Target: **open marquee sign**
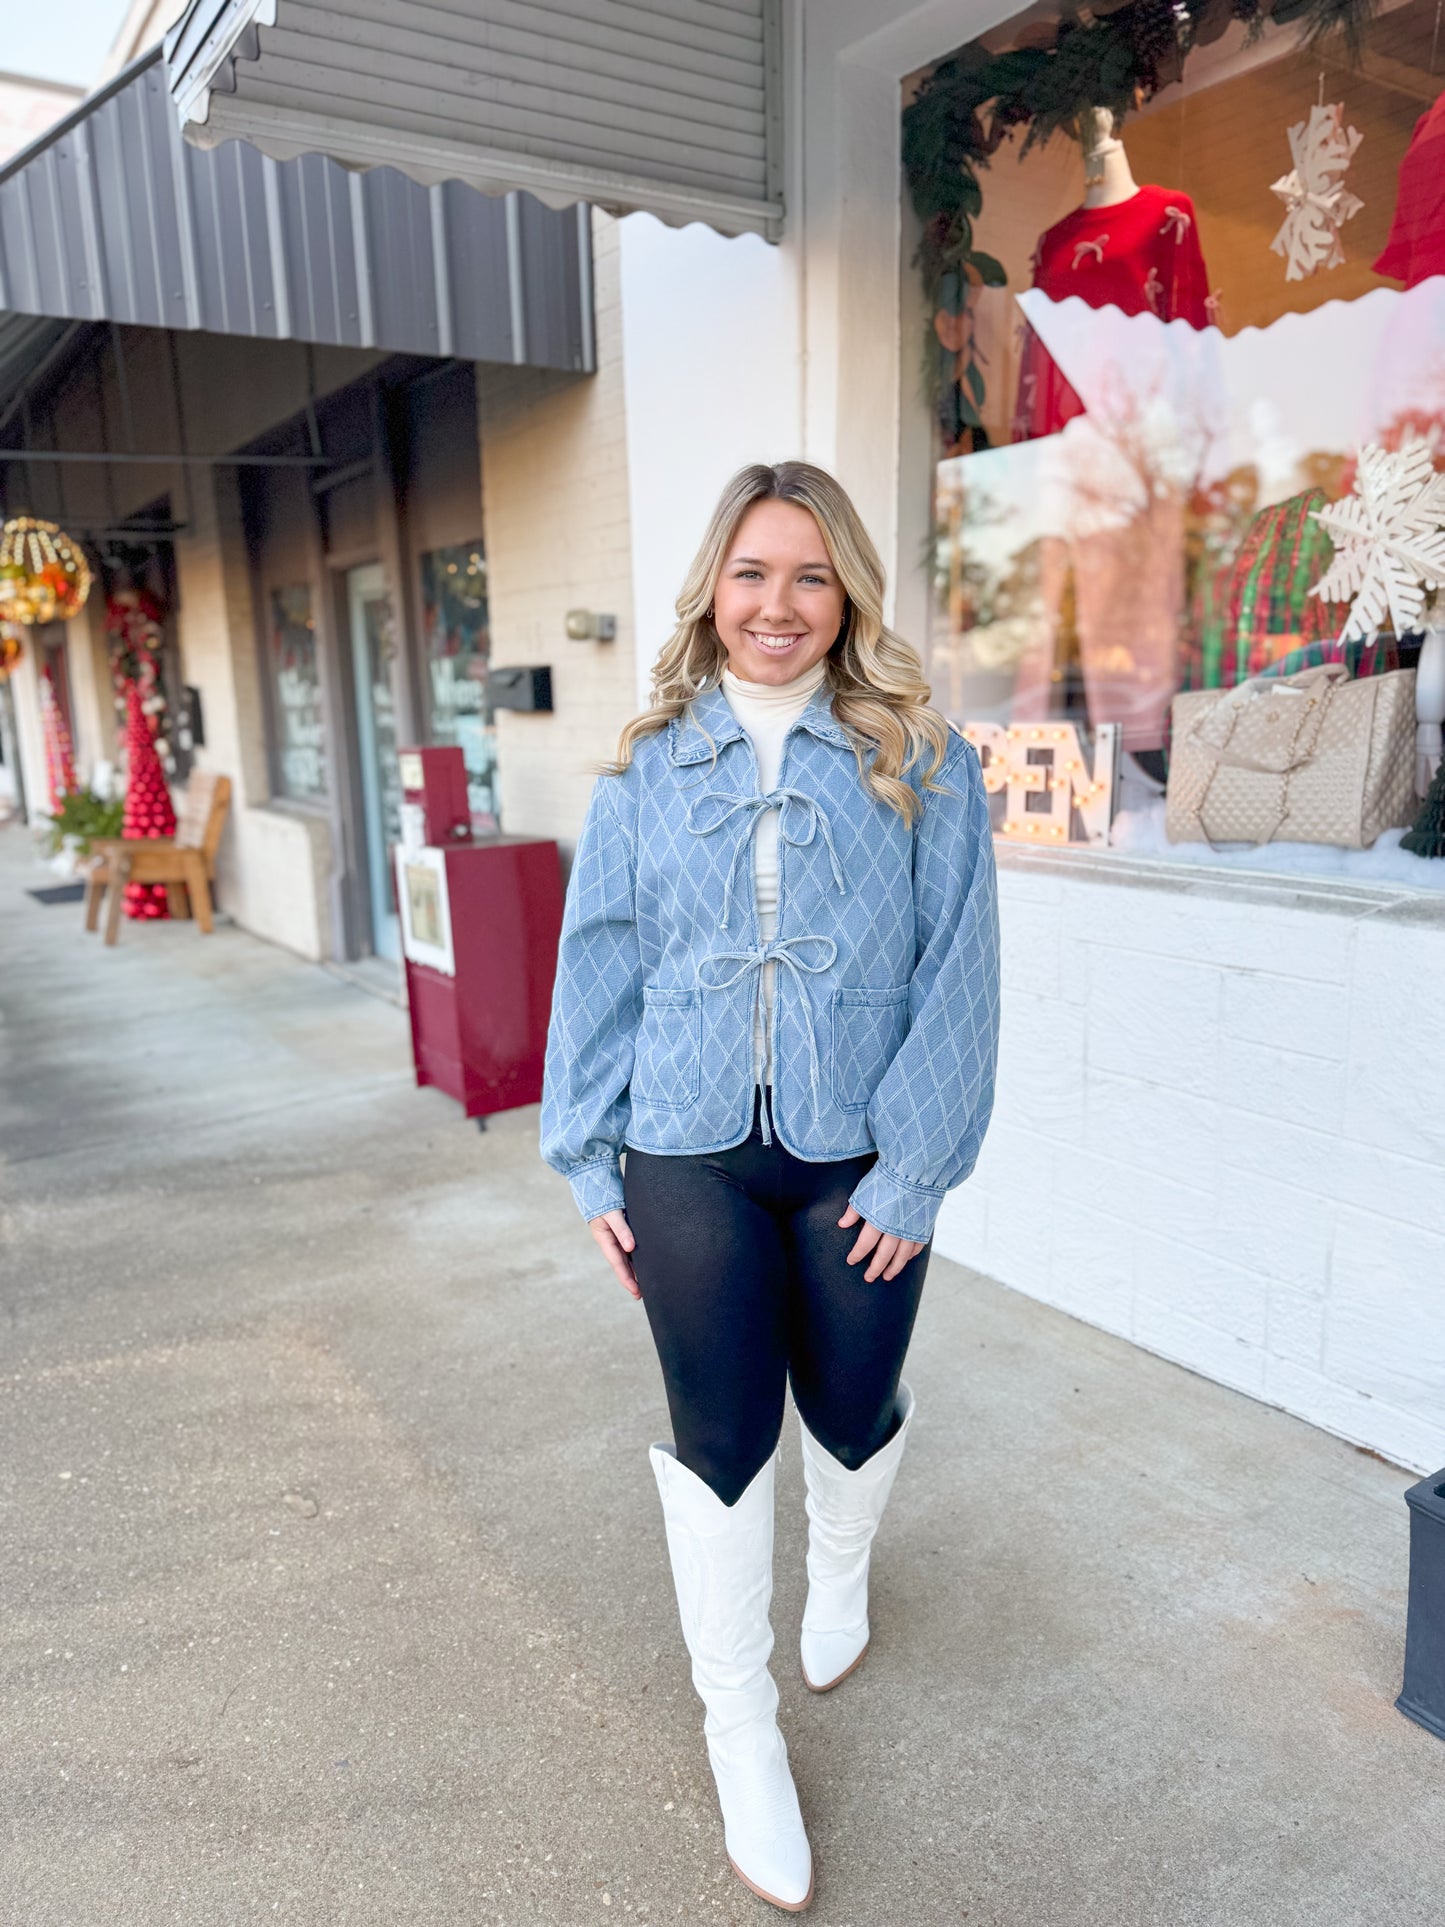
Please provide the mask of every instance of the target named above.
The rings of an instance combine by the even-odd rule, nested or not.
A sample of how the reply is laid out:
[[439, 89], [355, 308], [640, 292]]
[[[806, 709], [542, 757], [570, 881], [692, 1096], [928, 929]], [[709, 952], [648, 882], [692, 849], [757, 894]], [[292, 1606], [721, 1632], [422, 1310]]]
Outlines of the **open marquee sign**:
[[1119, 725], [1102, 723], [1094, 732], [1091, 760], [1075, 724], [1050, 722], [1007, 725], [986, 721], [964, 723], [963, 734], [979, 752], [986, 790], [991, 794], [1005, 793], [1004, 817], [997, 833], [1011, 840], [1058, 846], [1075, 843], [1101, 847], [1109, 842], [1120, 756]]

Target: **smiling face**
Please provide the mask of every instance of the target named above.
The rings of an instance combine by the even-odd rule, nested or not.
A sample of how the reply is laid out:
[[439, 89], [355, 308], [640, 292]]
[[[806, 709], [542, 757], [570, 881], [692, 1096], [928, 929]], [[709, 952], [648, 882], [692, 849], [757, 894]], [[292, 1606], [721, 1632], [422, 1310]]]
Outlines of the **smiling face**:
[[740, 521], [715, 589], [714, 623], [734, 674], [752, 682], [781, 685], [803, 674], [828, 653], [843, 624], [847, 599], [814, 515], [796, 503], [776, 500], [754, 502]]

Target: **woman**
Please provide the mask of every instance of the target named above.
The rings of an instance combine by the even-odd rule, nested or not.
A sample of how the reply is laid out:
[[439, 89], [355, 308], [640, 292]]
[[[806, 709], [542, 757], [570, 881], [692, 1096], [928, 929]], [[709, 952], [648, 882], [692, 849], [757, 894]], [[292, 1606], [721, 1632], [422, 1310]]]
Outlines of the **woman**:
[[790, 1912], [812, 1901], [813, 1867], [769, 1676], [774, 1476], [787, 1384], [800, 1414], [810, 1533], [801, 1662], [810, 1689], [831, 1691], [866, 1652], [868, 1552], [903, 1453], [914, 1401], [900, 1380], [940, 1201], [973, 1168], [991, 1108], [999, 1007], [993, 850], [980, 768], [971, 747], [929, 706], [918, 655], [883, 626], [883, 568], [850, 500], [821, 469], [792, 463], [744, 468], [725, 489], [678, 600], [679, 627], [656, 661], [652, 708], [629, 723], [595, 787], [570, 878], [545, 1070], [541, 1152], [571, 1183], [578, 1206], [625, 1289], [643, 1301], [663, 1370], [675, 1443], [651, 1447], [681, 1617], [734, 1870], [757, 1895]]

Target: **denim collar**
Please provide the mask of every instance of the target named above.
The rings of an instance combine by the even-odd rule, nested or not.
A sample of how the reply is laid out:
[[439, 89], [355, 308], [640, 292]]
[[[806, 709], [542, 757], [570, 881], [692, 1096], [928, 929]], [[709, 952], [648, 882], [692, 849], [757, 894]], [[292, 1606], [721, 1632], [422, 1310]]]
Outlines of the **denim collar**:
[[[719, 683], [704, 688], [668, 726], [669, 758], [674, 765], [694, 764], [712, 757], [714, 743], [719, 751], [727, 742], [745, 735]], [[832, 691], [826, 680], [813, 691], [794, 725], [835, 746], [849, 747], [848, 735], [831, 711]]]

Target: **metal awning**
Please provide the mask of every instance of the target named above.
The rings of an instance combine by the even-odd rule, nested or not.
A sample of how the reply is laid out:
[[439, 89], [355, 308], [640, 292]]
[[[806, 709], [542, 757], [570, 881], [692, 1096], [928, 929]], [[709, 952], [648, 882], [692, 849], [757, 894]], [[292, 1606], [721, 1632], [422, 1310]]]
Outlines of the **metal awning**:
[[239, 141], [202, 151], [182, 140], [157, 47], [0, 169], [0, 316], [14, 347], [0, 334], [0, 364], [34, 359], [42, 339], [17, 318], [116, 322], [583, 371], [593, 369], [590, 226], [585, 206], [559, 213], [521, 192], [500, 201], [453, 181], [428, 187], [389, 167], [358, 174], [317, 152], [280, 162]]
[[164, 43], [170, 88], [188, 140], [204, 146], [239, 137], [277, 159], [322, 152], [352, 167], [390, 166], [424, 184], [459, 181], [490, 195], [523, 188], [556, 209], [584, 199], [617, 211], [645, 209], [673, 225], [699, 220], [728, 235], [754, 230], [776, 240], [781, 227], [781, 0], [193, 0]]

